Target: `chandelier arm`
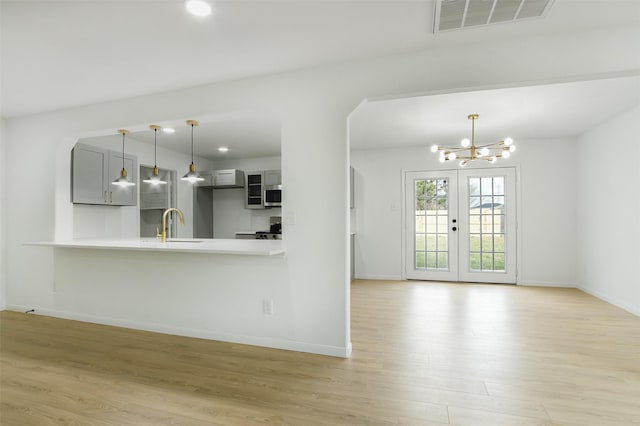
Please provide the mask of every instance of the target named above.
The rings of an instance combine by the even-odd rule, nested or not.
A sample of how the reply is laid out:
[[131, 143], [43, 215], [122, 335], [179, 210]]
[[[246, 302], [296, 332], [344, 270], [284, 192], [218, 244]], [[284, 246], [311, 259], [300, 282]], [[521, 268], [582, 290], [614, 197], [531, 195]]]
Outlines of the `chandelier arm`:
[[438, 151], [447, 152], [457, 152], [468, 151], [469, 149], [470, 148], [456, 147], [440, 147], [439, 146]]
[[504, 146], [503, 141], [499, 142], [495, 142], [490, 144], [480, 145], [476, 145], [476, 148], [486, 148], [484, 147], [491, 149], [491, 148], [500, 149]]

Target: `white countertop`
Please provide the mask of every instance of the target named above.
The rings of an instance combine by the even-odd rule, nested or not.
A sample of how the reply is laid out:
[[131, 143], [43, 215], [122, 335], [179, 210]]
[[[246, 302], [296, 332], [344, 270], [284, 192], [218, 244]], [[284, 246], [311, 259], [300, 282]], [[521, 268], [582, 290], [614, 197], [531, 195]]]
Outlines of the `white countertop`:
[[59, 241], [25, 243], [26, 245], [39, 246], [75, 248], [120, 250], [177, 252], [246, 255], [273, 256], [285, 254], [284, 246], [282, 240], [254, 240], [232, 239], [199, 239], [179, 238], [174, 240], [170, 239], [164, 243], [154, 238], [130, 239], [118, 239], [96, 238], [94, 239], [79, 239]]

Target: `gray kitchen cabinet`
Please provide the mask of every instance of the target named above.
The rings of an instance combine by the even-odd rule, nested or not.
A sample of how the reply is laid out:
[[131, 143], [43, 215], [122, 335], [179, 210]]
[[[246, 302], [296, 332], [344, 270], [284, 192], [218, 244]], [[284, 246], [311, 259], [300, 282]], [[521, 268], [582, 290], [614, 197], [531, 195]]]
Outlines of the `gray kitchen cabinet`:
[[267, 170], [269, 171], [264, 171], [264, 185], [267, 186], [281, 185], [282, 183], [282, 179], [281, 170]]
[[263, 200], [264, 188], [264, 172], [246, 172], [245, 189], [245, 208], [250, 209], [263, 209], [265, 208]]
[[245, 208], [250, 209], [265, 209], [264, 200], [264, 196], [265, 188], [282, 184], [281, 170], [267, 170], [267, 171], [245, 172]]
[[[71, 194], [73, 203], [82, 204], [126, 206], [135, 206], [137, 202], [137, 185], [128, 187], [119, 187], [110, 183], [119, 176], [122, 168], [122, 153], [103, 149], [98, 147], [77, 143], [72, 151], [72, 164], [71, 177], [72, 187]], [[125, 153], [124, 160], [125, 168], [128, 173], [128, 178], [137, 183], [137, 157]]]

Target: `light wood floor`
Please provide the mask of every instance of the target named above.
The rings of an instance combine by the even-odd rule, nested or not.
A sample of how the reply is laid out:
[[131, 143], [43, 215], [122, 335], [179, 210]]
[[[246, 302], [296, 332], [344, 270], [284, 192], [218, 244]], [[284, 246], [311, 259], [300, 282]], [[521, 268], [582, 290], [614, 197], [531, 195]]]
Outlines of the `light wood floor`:
[[352, 327], [353, 357], [349, 360], [143, 332], [11, 312], [1, 312], [0, 369], [0, 425], [76, 424], [81, 425], [252, 425], [256, 424], [325, 425], [566, 425], [595, 426], [640, 424], [640, 319], [577, 290], [488, 285], [405, 282], [355, 281], [352, 286]]

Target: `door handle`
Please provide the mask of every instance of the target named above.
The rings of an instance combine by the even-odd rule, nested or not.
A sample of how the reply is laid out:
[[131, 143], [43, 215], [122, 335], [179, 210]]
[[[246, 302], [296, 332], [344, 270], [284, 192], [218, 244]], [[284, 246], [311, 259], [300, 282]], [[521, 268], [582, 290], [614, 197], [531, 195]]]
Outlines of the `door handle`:
[[457, 227], [453, 226], [455, 227], [452, 227], [452, 231], [457, 231]]

